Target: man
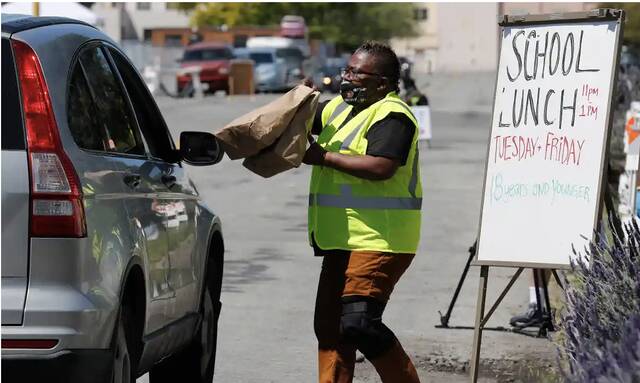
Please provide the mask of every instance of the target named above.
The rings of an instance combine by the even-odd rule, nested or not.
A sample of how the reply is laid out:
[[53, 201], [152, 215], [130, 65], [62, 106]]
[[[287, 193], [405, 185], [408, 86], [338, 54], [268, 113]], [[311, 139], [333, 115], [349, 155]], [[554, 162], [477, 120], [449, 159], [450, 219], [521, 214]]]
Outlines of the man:
[[423, 93], [418, 90], [414, 80], [410, 78], [406, 78], [408, 79], [403, 79], [403, 84], [405, 91], [403, 99], [409, 106], [425, 106], [429, 105], [427, 97]]
[[[543, 286], [548, 286], [551, 273], [547, 270], [539, 270], [543, 285], [538, 287], [538, 292], [536, 292], [535, 281], [536, 275], [535, 270], [532, 270], [532, 275], [530, 279], [529, 290], [529, 304], [527, 310], [521, 314], [513, 316], [510, 320], [511, 326], [521, 329], [528, 327], [541, 327], [550, 320], [551, 309], [547, 305], [545, 298], [544, 290]], [[538, 298], [540, 298], [542, 313], [541, 314], [538, 305]]]
[[316, 300], [314, 326], [319, 345], [319, 381], [323, 383], [334, 382], [352, 382], [356, 351], [360, 350], [375, 367], [384, 383], [419, 382], [415, 367], [390, 329], [382, 323], [382, 314], [394, 286], [410, 264], [417, 249], [420, 232], [422, 194], [417, 145], [417, 123], [408, 106], [398, 97], [399, 63], [395, 53], [386, 45], [369, 41], [358, 48], [343, 71], [340, 96], [320, 106], [311, 132], [319, 135], [317, 142], [312, 142], [304, 157], [304, 163], [313, 165], [309, 203], [309, 235], [316, 254], [324, 256]]

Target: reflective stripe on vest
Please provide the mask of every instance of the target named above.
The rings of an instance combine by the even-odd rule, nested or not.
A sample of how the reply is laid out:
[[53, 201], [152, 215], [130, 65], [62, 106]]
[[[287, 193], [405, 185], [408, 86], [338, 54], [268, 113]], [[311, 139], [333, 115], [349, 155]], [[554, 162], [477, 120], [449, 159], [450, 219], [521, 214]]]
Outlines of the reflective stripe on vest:
[[340, 195], [314, 193], [309, 195], [309, 205], [312, 206], [316, 205], [326, 207], [347, 208], [360, 209], [358, 208], [369, 209], [391, 209], [414, 210], [420, 210], [422, 205], [422, 198], [410, 197], [387, 197], [353, 196], [351, 185], [340, 185]]
[[358, 125], [345, 139], [342, 144], [340, 148], [342, 150], [347, 150], [350, 145], [358, 134], [359, 132], [367, 121], [367, 119], [363, 119]]
[[[342, 144], [340, 148], [342, 150], [347, 150], [364, 125], [368, 121], [365, 119], [361, 121], [345, 139]], [[344, 102], [338, 105], [334, 111], [329, 117], [327, 125], [331, 123], [341, 112], [345, 110], [349, 105]], [[415, 160], [414, 161], [413, 167], [414, 173], [412, 178], [412, 182], [414, 183], [412, 195], [415, 196], [415, 190], [417, 182], [417, 177], [416, 172], [417, 164]], [[413, 116], [412, 112], [404, 103], [391, 99], [389, 99], [384, 102], [393, 102], [403, 107], [407, 112]]]
[[418, 180], [418, 175], [419, 155], [419, 151], [417, 146], [416, 145], [415, 154], [413, 160], [412, 169], [412, 173], [409, 184], [409, 193], [414, 197], [416, 197], [416, 192]]
[[330, 124], [345, 110], [349, 107], [349, 106], [350, 105], [343, 101], [338, 105], [327, 119], [327, 123], [322, 126], [325, 126]]

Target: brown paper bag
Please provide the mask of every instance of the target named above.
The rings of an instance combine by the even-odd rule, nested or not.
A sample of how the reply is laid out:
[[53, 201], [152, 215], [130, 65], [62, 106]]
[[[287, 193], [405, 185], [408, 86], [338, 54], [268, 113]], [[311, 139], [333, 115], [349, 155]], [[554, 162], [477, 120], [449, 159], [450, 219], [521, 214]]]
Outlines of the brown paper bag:
[[307, 135], [311, 130], [320, 95], [319, 92], [314, 92], [306, 98], [303, 104], [299, 107], [291, 121], [281, 136], [277, 139], [275, 143], [253, 156], [246, 158], [243, 163], [246, 168], [263, 177], [268, 178], [274, 175], [290, 169], [299, 167], [306, 151], [307, 143]]
[[232, 160], [249, 157], [257, 154], [264, 149], [272, 145], [285, 131], [290, 124], [299, 107], [313, 93], [312, 89], [303, 85], [298, 85], [292, 90], [268, 104], [238, 118], [234, 120], [215, 134], [228, 156]]

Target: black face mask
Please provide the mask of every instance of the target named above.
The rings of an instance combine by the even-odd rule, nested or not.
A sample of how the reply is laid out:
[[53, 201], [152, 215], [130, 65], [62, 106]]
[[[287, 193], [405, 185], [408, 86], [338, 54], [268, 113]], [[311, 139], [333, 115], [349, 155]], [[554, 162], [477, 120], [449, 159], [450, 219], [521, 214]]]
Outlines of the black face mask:
[[370, 98], [370, 89], [366, 87], [356, 85], [349, 81], [343, 80], [340, 86], [340, 93], [344, 101], [348, 104], [354, 106], [360, 106], [369, 104]]

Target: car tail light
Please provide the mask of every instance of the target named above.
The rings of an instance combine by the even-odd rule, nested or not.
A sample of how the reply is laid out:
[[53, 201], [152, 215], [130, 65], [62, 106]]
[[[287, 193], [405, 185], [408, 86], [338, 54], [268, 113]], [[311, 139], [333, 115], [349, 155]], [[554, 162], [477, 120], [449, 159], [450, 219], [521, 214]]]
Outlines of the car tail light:
[[58, 340], [52, 339], [3, 339], [1, 342], [2, 349], [52, 349], [58, 344]]
[[25, 43], [14, 40], [12, 43], [17, 64], [27, 136], [28, 155], [31, 189], [30, 235], [34, 237], [86, 237], [86, 226], [79, 180], [71, 161], [63, 150], [47, 87], [39, 60], [32, 48]]

